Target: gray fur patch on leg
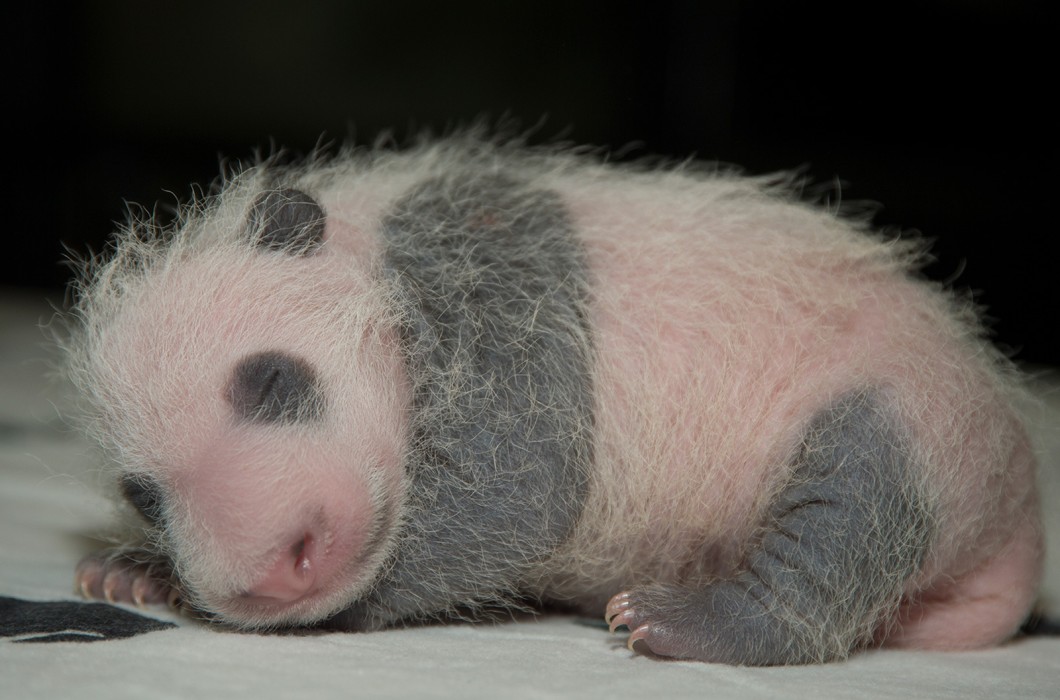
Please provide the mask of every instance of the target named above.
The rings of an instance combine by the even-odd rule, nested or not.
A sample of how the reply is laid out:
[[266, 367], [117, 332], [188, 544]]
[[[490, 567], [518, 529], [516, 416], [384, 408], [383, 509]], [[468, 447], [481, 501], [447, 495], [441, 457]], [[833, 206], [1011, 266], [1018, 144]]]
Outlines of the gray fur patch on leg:
[[636, 624], [652, 624], [645, 640], [652, 651], [662, 655], [748, 665], [815, 663], [844, 657], [857, 647], [869, 642], [878, 623], [898, 605], [903, 585], [921, 563], [933, 531], [931, 515], [918, 491], [915, 470], [901, 436], [874, 393], [856, 393], [839, 401], [813, 420], [794, 465], [791, 480], [771, 506], [763, 536], [747, 557], [746, 569], [736, 577], [697, 591], [668, 588], [634, 590], [631, 604], [636, 611]]
[[410, 507], [395, 557], [368, 599], [343, 616], [360, 628], [449, 609], [456, 604], [492, 603], [512, 593], [529, 568], [550, 554], [569, 534], [581, 513], [592, 459], [592, 349], [587, 317], [588, 287], [586, 258], [559, 196], [504, 175], [470, 170], [421, 183], [398, 203], [384, 222], [384, 264], [406, 324], [403, 335], [414, 393]]

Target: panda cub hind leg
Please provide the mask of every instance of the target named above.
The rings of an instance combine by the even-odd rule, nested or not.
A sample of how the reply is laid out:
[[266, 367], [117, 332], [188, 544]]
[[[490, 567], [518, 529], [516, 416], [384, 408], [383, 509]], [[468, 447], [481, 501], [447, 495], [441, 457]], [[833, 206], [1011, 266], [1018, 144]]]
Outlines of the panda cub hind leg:
[[813, 419], [792, 468], [790, 480], [771, 504], [762, 532], [736, 576], [698, 589], [659, 585], [636, 587], [613, 597], [605, 612], [612, 629], [625, 624], [631, 631], [629, 648], [663, 656], [734, 664], [769, 665], [822, 662], [843, 657], [870, 640], [879, 621], [898, 607], [904, 583], [920, 564], [932, 534], [932, 518], [917, 488], [916, 473], [900, 434], [875, 391], [847, 394]]

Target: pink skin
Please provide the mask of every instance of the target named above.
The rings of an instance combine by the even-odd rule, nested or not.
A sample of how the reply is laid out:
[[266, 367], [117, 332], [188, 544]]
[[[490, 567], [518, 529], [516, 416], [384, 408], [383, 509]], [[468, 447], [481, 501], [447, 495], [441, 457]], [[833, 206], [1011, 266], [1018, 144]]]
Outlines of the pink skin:
[[315, 533], [307, 533], [287, 550], [282, 552], [272, 567], [267, 569], [265, 575], [243, 596], [243, 600], [252, 605], [265, 605], [279, 603], [293, 603], [314, 592], [314, 586], [318, 578], [318, 569], [317, 562], [325, 556]]
[[[1036, 492], [1030, 491], [1014, 518], [1018, 524], [1008, 540], [968, 571], [954, 578], [942, 577], [924, 592], [907, 600], [898, 612], [895, 627], [880, 640], [887, 646], [907, 648], [971, 649], [997, 645], [1012, 637], [1027, 617], [1038, 595], [1038, 584], [1043, 573], [1044, 537], [1038, 514], [1039, 506]], [[1020, 456], [1024, 461], [1033, 462], [1028, 448]]]
[[[123, 373], [112, 382], [133, 395], [133, 409], [120, 417], [151, 451], [138, 461], [166, 493], [168, 555], [182, 578], [181, 598], [238, 626], [309, 622], [339, 608], [369, 582], [387, 550], [403, 492], [402, 463], [409, 392], [392, 330], [345, 318], [342, 301], [365, 293], [364, 269], [343, 245], [333, 245], [306, 259], [263, 258], [276, 267], [274, 272], [257, 270], [262, 257], [256, 252], [224, 251], [186, 260], [180, 275], [161, 278], [117, 324], [106, 359]], [[274, 426], [236, 422], [225, 397], [228, 377], [241, 358], [262, 348], [277, 349], [312, 362], [326, 391], [327, 409], [322, 421], [303, 426]], [[142, 567], [122, 557], [89, 557], [77, 568], [76, 587], [86, 596], [147, 605], [170, 599], [165, 581], [144, 578]], [[362, 329], [362, 337], [351, 336], [360, 354], [335, 343], [318, 341], [321, 317]], [[205, 358], [183, 381], [173, 381], [156, 368], [187, 362], [189, 357]], [[367, 256], [372, 248], [351, 229], [342, 230], [346, 240]], [[345, 363], [339, 368], [319, 350], [322, 346]]]
[[[898, 618], [879, 620], [880, 643], [921, 648], [983, 647], [1012, 636], [1032, 607], [1041, 573], [1042, 544], [1037, 522], [1034, 459], [1019, 421], [973, 345], [965, 345], [945, 306], [893, 272], [868, 271], [844, 259], [824, 229], [802, 251], [767, 233], [819, 226], [799, 211], [781, 210], [745, 217], [737, 227], [726, 222], [721, 207], [702, 207], [699, 220], [666, 222], [664, 229], [697, 228], [711, 232], [702, 251], [680, 236], [646, 241], [641, 233], [659, 224], [627, 205], [638, 193], [616, 191], [612, 182], [582, 187], [571, 199], [594, 266], [594, 326], [599, 356], [597, 425], [599, 482], [627, 484], [643, 469], [654, 476], [636, 503], [611, 502], [599, 508], [598, 533], [624, 533], [621, 544], [595, 572], [586, 563], [597, 547], [591, 531], [583, 551], [575, 541], [570, 561], [587, 575], [557, 590], [556, 597], [586, 601], [585, 612], [600, 604], [611, 628], [629, 627], [629, 647], [666, 654], [664, 633], [652, 650], [653, 623], [630, 605], [629, 589], [644, 582], [681, 580], [696, 569], [675, 567], [675, 553], [693, 567], [702, 553], [694, 547], [658, 554], [661, 542], [732, 543], [738, 553], [752, 537], [769, 494], [786, 475], [774, 466], [786, 463], [802, 426], [828, 399], [859, 385], [886, 387], [931, 468], [927, 479], [937, 503], [940, 528], [920, 575], [912, 581]], [[621, 463], [659, 433], [634, 431], [644, 405], [654, 406], [669, 441], [643, 465]], [[702, 562], [706, 580], [727, 575], [740, 564], [719, 547], [720, 560]], [[658, 210], [682, 211], [679, 194], [656, 193]], [[743, 292], [772, 295], [765, 304], [745, 304]], [[674, 262], [668, 252], [680, 246], [689, 263]], [[673, 483], [695, 497], [674, 498]], [[655, 270], [643, 261], [666, 261]], [[759, 291], [758, 280], [772, 280]]]
[[[646, 582], [701, 582], [732, 574], [780, 483], [802, 428], [830, 399], [861, 385], [886, 390], [924, 463], [940, 526], [931, 550], [894, 620], [880, 620], [879, 643], [934, 648], [988, 645], [1010, 636], [1031, 605], [1041, 570], [1041, 535], [1036, 522], [1033, 457], [982, 351], [952, 319], [954, 310], [876, 259], [880, 250], [854, 241], [846, 227], [803, 209], [725, 196], [682, 180], [653, 183], [585, 177], [576, 173], [548, 183], [565, 194], [592, 268], [596, 404], [594, 486], [577, 530], [536, 579], [531, 594], [567, 602], [631, 630], [629, 646], [652, 649], [653, 621], [640, 618], [627, 592]], [[112, 360], [130, 386], [151, 385], [127, 421], [142, 423], [150, 473], [170, 488], [175, 563], [201, 601], [239, 625], [311, 621], [356, 598], [377, 570], [404, 496], [401, 468], [410, 392], [393, 332], [374, 329], [354, 351], [302, 308], [269, 305], [276, 297], [308, 306], [362, 292], [369, 284], [379, 213], [416, 179], [363, 179], [324, 193], [329, 242], [320, 253], [261, 273], [257, 259], [196, 258], [182, 262], [180, 278], [168, 280], [140, 303], [139, 317], [116, 329]], [[309, 359], [342, 402], [321, 434], [232, 428], [222, 389], [229, 369], [247, 352], [277, 347]], [[169, 592], [128, 560], [89, 559], [78, 568], [78, 586], [86, 595], [130, 602], [162, 601]], [[167, 366], [167, 356], [209, 358], [200, 371], [176, 385], [156, 369]], [[136, 323], [159, 318], [171, 339], [136, 333]], [[171, 299], [201, 299], [206, 313], [186, 314]], [[204, 326], [219, 339], [199, 346]]]
[[[368, 486], [345, 466], [343, 458], [317, 446], [313, 440], [294, 439], [278, 444], [252, 427], [227, 432], [201, 449], [202, 457], [179, 473], [172, 484], [185, 511], [177, 520], [190, 523], [201, 533], [224, 533], [223, 538], [211, 538], [211, 555], [227, 563], [225, 577], [241, 582], [238, 590], [227, 590], [214, 578], [207, 578], [195, 590], [209, 592], [209, 597], [201, 593], [209, 609], [238, 619], [267, 609], [305, 607], [317, 599], [332, 597], [344, 587], [344, 578], [357, 575], [356, 564], [361, 561], [377, 512], [371, 501]], [[303, 479], [284, 466], [310, 463], [314, 480]], [[263, 476], [275, 471], [281, 474], [266, 481]], [[265, 511], [271, 515], [265, 520], [257, 515]]]
[[[374, 522], [384, 515], [372, 504], [370, 489], [339, 464], [329, 469], [317, 459], [318, 482], [266, 484], [254, 489], [255, 480], [247, 477], [247, 470], [236, 467], [236, 455], [257, 470], [268, 464], [286, 461], [283, 454], [306, 453], [299, 445], [250, 447], [253, 435], [242, 437], [223, 446], [214, 441], [203, 452], [209, 456], [181, 472], [174, 491], [181, 494], [179, 509], [187, 511], [175, 518], [178, 523], [192, 523], [200, 533], [225, 533], [211, 542], [211, 556], [225, 562], [221, 579], [247, 582], [234, 587], [214, 583], [213, 570], [205, 571], [203, 583], [193, 586], [199, 597], [194, 602], [233, 621], [292, 615], [346, 598], [351, 583], [357, 583], [372, 556], [377, 556], [382, 542], [365, 538], [385, 530], [385, 523]], [[128, 559], [91, 555], [78, 565], [75, 584], [83, 596], [138, 605], [175, 604], [179, 596], [164, 578], [150, 575], [149, 566]], [[276, 491], [303, 494], [294, 498], [277, 499]], [[223, 500], [236, 492], [239, 501], [227, 503]], [[260, 512], [271, 512], [268, 520], [255, 517]], [[320, 483], [327, 483], [328, 489], [314, 489]], [[192, 576], [198, 572], [193, 562]]]

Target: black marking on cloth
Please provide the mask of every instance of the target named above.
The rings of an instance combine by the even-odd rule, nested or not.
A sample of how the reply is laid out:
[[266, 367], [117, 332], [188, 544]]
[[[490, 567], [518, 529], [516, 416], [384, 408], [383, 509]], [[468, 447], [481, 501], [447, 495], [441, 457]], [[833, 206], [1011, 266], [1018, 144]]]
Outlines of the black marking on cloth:
[[157, 620], [108, 604], [92, 602], [69, 601], [40, 602], [0, 596], [0, 637], [11, 637], [17, 643], [64, 642], [90, 642], [126, 638], [145, 633], [176, 627], [173, 623]]
[[306, 361], [280, 351], [268, 351], [250, 355], [240, 361], [233, 371], [226, 394], [228, 401], [240, 419], [257, 422], [287, 424], [310, 421], [320, 418], [324, 410], [324, 403], [315, 372]]
[[297, 257], [312, 254], [323, 242], [326, 223], [326, 215], [322, 206], [309, 194], [293, 188], [283, 188], [267, 191], [259, 196], [252, 205], [248, 219], [247, 230], [254, 243], [262, 248], [283, 252]]
[[408, 471], [411, 478], [409, 515], [392, 563], [368, 600], [344, 616], [348, 626], [373, 626], [406, 617], [439, 612], [455, 604], [495, 600], [512, 591], [521, 577], [566, 539], [580, 515], [586, 495], [593, 448], [592, 350], [587, 311], [589, 293], [586, 257], [559, 195], [502, 174], [469, 171], [426, 181], [407, 194], [383, 221], [384, 265], [406, 322], [402, 335], [414, 388], [413, 449]]
[[904, 584], [921, 564], [934, 532], [934, 520], [917, 485], [917, 469], [901, 433], [875, 391], [848, 395], [817, 416], [809, 427], [788, 483], [771, 505], [762, 538], [749, 554], [743, 573], [700, 590], [671, 590], [648, 596], [638, 611], [659, 626], [661, 647], [671, 647], [674, 656], [726, 663], [754, 665], [817, 663], [844, 657], [857, 646], [869, 643], [881, 617], [897, 609]]

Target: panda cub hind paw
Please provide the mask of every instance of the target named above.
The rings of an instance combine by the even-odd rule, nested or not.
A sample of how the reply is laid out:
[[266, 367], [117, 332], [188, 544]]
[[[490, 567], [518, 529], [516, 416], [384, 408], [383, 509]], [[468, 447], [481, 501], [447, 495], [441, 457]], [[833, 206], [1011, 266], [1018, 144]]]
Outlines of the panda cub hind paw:
[[664, 586], [643, 586], [619, 593], [611, 598], [606, 608], [605, 618], [612, 633], [624, 626], [630, 631], [626, 646], [632, 651], [651, 656], [685, 659], [705, 657], [704, 651], [695, 640], [688, 638], [690, 633], [694, 636], [695, 628], [707, 622], [694, 614], [687, 618], [681, 600], [681, 592], [676, 587]]

